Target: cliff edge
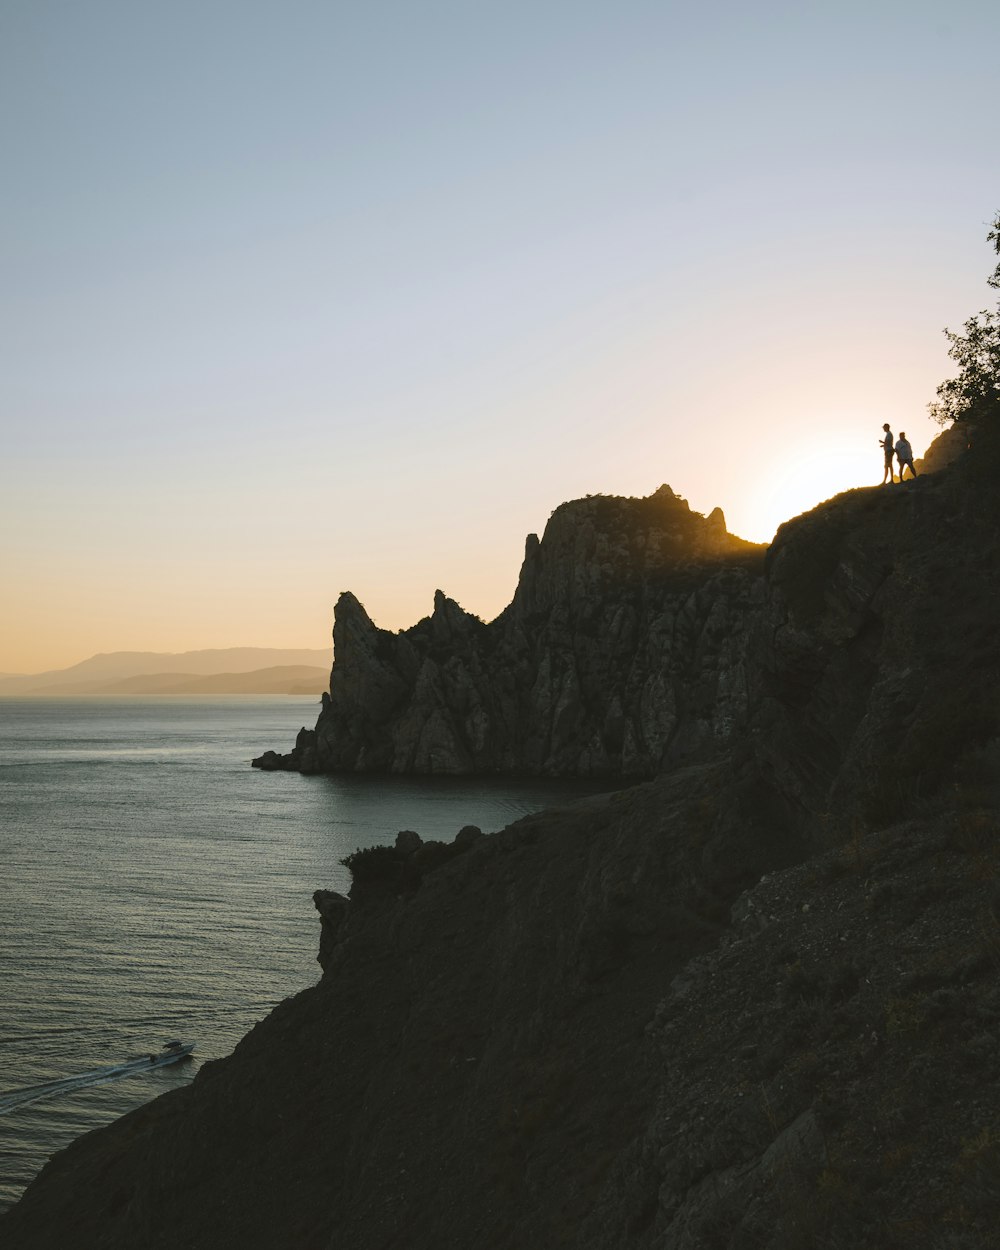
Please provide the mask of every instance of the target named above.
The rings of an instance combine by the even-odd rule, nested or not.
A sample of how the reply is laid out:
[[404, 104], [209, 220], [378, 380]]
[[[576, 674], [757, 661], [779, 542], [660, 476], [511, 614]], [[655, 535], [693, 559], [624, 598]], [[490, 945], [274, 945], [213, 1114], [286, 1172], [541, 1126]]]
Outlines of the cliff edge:
[[958, 465], [904, 487], [852, 491], [781, 528], [761, 570], [721, 570], [740, 584], [739, 699], [724, 682], [691, 697], [713, 710], [695, 752], [640, 785], [527, 818], [488, 838], [467, 829], [450, 847], [408, 837], [356, 860], [350, 899], [320, 891], [321, 983], [278, 1006], [225, 1060], [205, 1065], [191, 1086], [162, 1097], [57, 1155], [0, 1224], [10, 1250], [42, 1250], [71, 1237], [78, 1250], [351, 1246], [358, 1250], [549, 1250], [705, 1250], [730, 1247], [972, 1250], [993, 1244], [1000, 1179], [1000, 995], [1000, 841], [997, 821], [1000, 685], [1000, 519], [992, 483]]

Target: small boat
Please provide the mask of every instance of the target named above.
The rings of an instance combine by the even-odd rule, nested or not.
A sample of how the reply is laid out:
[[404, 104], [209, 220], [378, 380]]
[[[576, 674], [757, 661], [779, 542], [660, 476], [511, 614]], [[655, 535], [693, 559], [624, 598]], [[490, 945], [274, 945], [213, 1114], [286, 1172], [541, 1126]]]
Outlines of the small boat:
[[185, 1044], [178, 1040], [174, 1040], [166, 1042], [160, 1052], [148, 1054], [150, 1065], [163, 1066], [180, 1061], [190, 1056], [194, 1049], [194, 1043]]

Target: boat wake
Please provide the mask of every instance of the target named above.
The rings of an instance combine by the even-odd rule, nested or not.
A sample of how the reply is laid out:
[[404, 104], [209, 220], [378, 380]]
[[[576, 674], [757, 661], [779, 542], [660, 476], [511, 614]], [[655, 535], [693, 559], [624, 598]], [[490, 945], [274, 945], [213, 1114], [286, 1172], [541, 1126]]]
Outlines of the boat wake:
[[147, 1053], [116, 1064], [92, 1070], [72, 1076], [19, 1089], [0, 1094], [0, 1115], [4, 1115], [29, 1104], [88, 1088], [105, 1084], [133, 1075], [159, 1068], [172, 1061], [170, 1057], [159, 1056], [154, 1058]]

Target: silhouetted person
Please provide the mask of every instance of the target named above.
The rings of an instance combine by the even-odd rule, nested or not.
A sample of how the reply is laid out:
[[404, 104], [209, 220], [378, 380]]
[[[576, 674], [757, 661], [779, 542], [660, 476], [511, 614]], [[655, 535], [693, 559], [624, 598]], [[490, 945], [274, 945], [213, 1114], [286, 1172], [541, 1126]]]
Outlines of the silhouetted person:
[[913, 455], [911, 445], [906, 439], [905, 432], [901, 431], [899, 439], [895, 445], [895, 451], [899, 466], [899, 480], [902, 484], [904, 469], [908, 467], [913, 478], [917, 476], [913, 463]]
[[887, 478], [890, 484], [894, 482], [893, 467], [894, 439], [889, 425], [887, 423], [883, 425], [884, 437], [880, 442], [884, 452], [884, 472], [882, 485], [886, 484]]

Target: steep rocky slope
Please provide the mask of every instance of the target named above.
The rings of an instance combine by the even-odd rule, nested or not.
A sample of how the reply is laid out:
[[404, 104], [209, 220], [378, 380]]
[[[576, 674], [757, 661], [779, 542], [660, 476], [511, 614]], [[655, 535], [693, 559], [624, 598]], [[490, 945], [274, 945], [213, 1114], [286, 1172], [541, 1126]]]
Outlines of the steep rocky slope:
[[321, 772], [348, 770], [432, 773], [518, 772], [601, 777], [649, 777], [666, 763], [695, 758], [728, 732], [733, 717], [744, 714], [742, 647], [764, 550], [728, 534], [721, 509], [703, 519], [666, 485], [645, 500], [595, 496], [562, 505], [552, 514], [541, 540], [530, 534], [514, 600], [496, 620], [486, 625], [438, 590], [432, 615], [398, 635], [377, 628], [354, 596], [345, 592], [337, 602], [334, 627], [335, 663], [316, 729], [303, 731], [289, 756], [269, 752], [253, 762], [259, 767]]
[[995, 807], [972, 798], [950, 811], [932, 805], [923, 814], [788, 871], [768, 876], [735, 903], [733, 926], [717, 949], [690, 962], [655, 1010], [646, 1032], [659, 1069], [658, 1096], [643, 1133], [618, 1157], [598, 1199], [572, 1243], [590, 1247], [685, 1250], [720, 1246], [901, 1250], [995, 1246], [1000, 1198], [1000, 863]]
[[397, 849], [358, 860], [351, 900], [320, 892], [324, 976], [319, 986], [281, 1004], [226, 1060], [205, 1066], [191, 1086], [160, 1099], [59, 1154], [0, 1225], [5, 1247], [27, 1250], [61, 1244], [69, 1227], [77, 1248], [188, 1247], [531, 1248], [706, 1250], [710, 1247], [964, 1249], [992, 1245], [1000, 1183], [996, 1042], [1000, 1031], [996, 710], [1000, 707], [1000, 520], [991, 485], [958, 467], [899, 489], [853, 491], [782, 528], [753, 587], [743, 625], [740, 699], [724, 733], [712, 728], [693, 759], [633, 788], [527, 819], [490, 838], [467, 833], [450, 849], [400, 837]]

